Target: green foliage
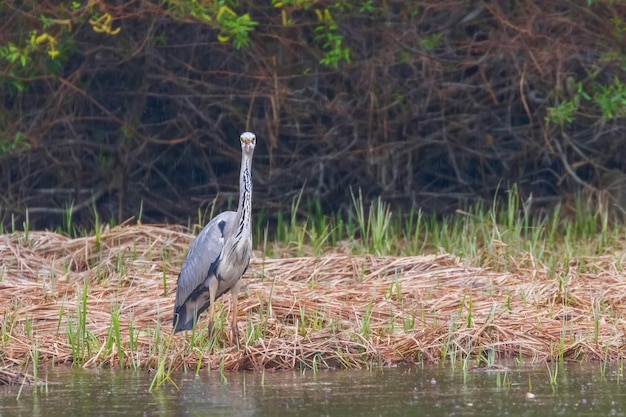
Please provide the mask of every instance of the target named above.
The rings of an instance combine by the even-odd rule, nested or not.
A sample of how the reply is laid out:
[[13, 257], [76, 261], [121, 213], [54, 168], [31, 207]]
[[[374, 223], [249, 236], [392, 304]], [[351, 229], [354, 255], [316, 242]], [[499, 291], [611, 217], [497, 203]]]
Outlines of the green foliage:
[[30, 145], [24, 136], [21, 132], [17, 132], [12, 139], [0, 137], [0, 157], [5, 154], [11, 153], [22, 150], [27, 149]]
[[[585, 101], [599, 106], [602, 119], [612, 119], [626, 116], [626, 85], [621, 82], [617, 74], [610, 85], [597, 80], [599, 70], [591, 73], [590, 77], [591, 85], [589, 94], [585, 92], [582, 82], [575, 82], [572, 77], [567, 77], [565, 91], [571, 98], [562, 101], [556, 106], [547, 108], [547, 115], [545, 119], [546, 124], [569, 125], [576, 120], [576, 115]], [[607, 63], [616, 62], [624, 69], [626, 68], [626, 57], [621, 50], [615, 50], [604, 51], [602, 61]], [[626, 32], [626, 23], [622, 17], [612, 17], [610, 21], [614, 36], [621, 39]], [[593, 1], [588, 0], [588, 4], [590, 7]]]
[[362, 1], [358, 9], [359, 13], [371, 13], [376, 11], [373, 0], [365, 0], [367, 1]]
[[[350, 13], [354, 14], [357, 10], [359, 14], [374, 13], [376, 10], [372, 0], [358, 2], [338, 1], [333, 4], [329, 7], [322, 7], [314, 9], [315, 15], [317, 19], [317, 23], [313, 30], [314, 32], [314, 39], [321, 47], [323, 54], [320, 60], [320, 64], [336, 68], [343, 62], [350, 63], [350, 49], [344, 45], [344, 38], [341, 34], [339, 25], [331, 12], [331, 9], [341, 17]], [[309, 0], [273, 0], [272, 5], [276, 8], [281, 9], [281, 17], [283, 26], [292, 26], [294, 22], [289, 13], [295, 10], [310, 10], [316, 2]]]
[[626, 32], [626, 24], [622, 18], [617, 16], [612, 18], [610, 20], [613, 25], [613, 30], [616, 36], [621, 38]]
[[286, 6], [298, 8], [309, 9], [313, 5], [314, 1], [312, 0], [272, 0], [272, 5], [276, 8], [281, 8]]
[[419, 39], [419, 46], [423, 49], [429, 51], [434, 49], [442, 44], [444, 39], [444, 33], [438, 33]]
[[167, 7], [168, 12], [180, 19], [190, 18], [213, 26], [220, 30], [217, 39], [221, 42], [232, 42], [236, 49], [240, 49], [249, 45], [250, 41], [249, 35], [259, 23], [251, 19], [248, 13], [239, 15], [223, 1], [213, 2], [200, 2], [193, 0], [162, 0]]
[[[546, 124], [569, 125], [575, 120], [574, 114], [578, 111], [582, 100], [589, 100], [590, 97], [583, 89], [582, 81], [575, 84], [576, 91], [571, 99], [562, 101], [558, 106], [547, 108], [548, 116], [545, 118]], [[574, 80], [568, 79], [568, 84], [571, 88]]]
[[169, 0], [163, 0], [163, 3], [166, 7], [168, 12], [178, 19], [184, 19], [189, 17], [206, 22], [212, 22], [213, 8], [204, 5], [204, 2], [199, 2], [191, 0], [187, 1]]
[[249, 14], [238, 15], [229, 8], [223, 5], [217, 16], [217, 21], [219, 22], [221, 29], [218, 39], [223, 42], [231, 40], [236, 48], [240, 49], [249, 45], [249, 35], [258, 24], [256, 21], [251, 20]]
[[337, 68], [342, 61], [350, 63], [350, 49], [343, 47], [343, 36], [339, 34], [339, 27], [333, 18], [328, 9], [321, 10], [317, 9], [315, 11], [320, 23], [314, 30], [316, 34], [314, 40], [321, 42], [324, 51], [324, 55], [320, 61], [321, 64]]
[[[4, 69], [0, 74], [0, 89], [11, 95], [16, 95], [26, 90], [28, 81], [35, 81], [39, 77], [58, 73], [69, 52], [73, 50], [74, 40], [66, 35], [72, 26], [70, 20], [54, 19], [40, 14], [39, 19], [20, 22], [24, 27], [23, 32], [17, 31], [11, 35], [5, 44], [0, 44], [0, 64]], [[22, 149], [24, 144], [17, 132], [15, 141], [9, 141], [5, 138], [0, 138], [0, 154], [15, 150]]]
[[560, 102], [557, 106], [551, 107], [547, 107], [547, 115], [545, 118], [546, 124], [569, 125], [576, 120], [575, 116], [584, 102], [592, 102], [599, 107], [601, 113], [601, 117], [608, 120], [626, 116], [626, 84], [622, 83], [616, 76], [612, 84], [606, 85], [597, 82], [592, 85], [593, 93], [593, 97], [584, 91], [582, 82], [575, 83], [568, 79], [568, 89], [572, 94], [572, 98]]
[[602, 113], [602, 117], [606, 119], [611, 119], [617, 117], [621, 117], [626, 116], [626, 84], [621, 83], [619, 79], [615, 77], [613, 84], [607, 86], [599, 84], [595, 84], [595, 93], [593, 97], [594, 102], [600, 107]]
[[59, 55], [59, 51], [56, 48], [57, 42], [56, 38], [45, 32], [40, 34], [34, 29], [30, 34], [29, 41], [22, 46], [9, 42], [5, 45], [0, 47], [0, 57], [11, 64], [19, 64], [23, 67], [25, 67], [31, 62], [33, 55], [43, 50], [52, 58], [54, 58]]
[[555, 107], [548, 107], [547, 110], [548, 114], [545, 120], [547, 124], [568, 125], [572, 123], [575, 119], [574, 114], [578, 109], [578, 106], [571, 100], [565, 100]]
[[26, 47], [20, 48], [13, 44], [10, 41], [7, 45], [0, 47], [0, 57], [12, 64], [15, 63], [20, 63], [22, 67], [26, 66], [30, 59], [30, 48]]

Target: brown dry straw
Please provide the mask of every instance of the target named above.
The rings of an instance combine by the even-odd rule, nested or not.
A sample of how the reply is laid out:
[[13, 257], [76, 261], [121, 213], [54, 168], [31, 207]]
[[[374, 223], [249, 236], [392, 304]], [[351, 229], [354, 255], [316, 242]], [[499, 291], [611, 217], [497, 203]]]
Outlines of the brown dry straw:
[[[182, 228], [138, 225], [117, 227], [95, 236], [73, 239], [51, 232], [14, 233], [0, 236], [0, 314], [2, 318], [1, 357], [6, 365], [27, 363], [36, 350], [40, 363], [71, 363], [76, 357], [68, 333], [77, 322], [86, 290], [87, 357], [81, 357], [84, 366], [98, 366], [155, 368], [162, 359], [174, 370], [184, 366], [239, 369], [322, 367], [345, 368], [404, 362], [474, 359], [481, 361], [518, 357], [533, 359], [617, 359], [623, 353], [626, 284], [619, 256], [573, 260], [555, 272], [543, 267], [496, 272], [466, 264], [465, 260], [446, 254], [405, 257], [354, 256], [335, 252], [318, 257], [269, 259], [256, 252], [243, 284], [245, 290], [240, 297], [239, 326], [246, 338], [239, 348], [228, 340], [227, 331], [218, 327], [217, 342], [211, 345], [206, 337], [206, 317], [202, 318], [197, 332], [205, 337], [193, 339], [190, 334], [171, 335], [173, 300], [177, 274], [184, 254], [193, 237]], [[106, 346], [111, 339], [112, 314], [119, 312], [119, 346]], [[224, 311], [230, 308], [229, 296], [219, 300]]]

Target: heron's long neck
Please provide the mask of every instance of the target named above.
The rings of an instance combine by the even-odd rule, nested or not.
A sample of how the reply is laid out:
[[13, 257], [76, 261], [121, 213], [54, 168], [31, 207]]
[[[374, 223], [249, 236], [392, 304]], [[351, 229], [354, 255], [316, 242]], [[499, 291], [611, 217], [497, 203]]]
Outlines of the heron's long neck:
[[240, 177], [240, 196], [237, 213], [238, 221], [237, 235], [239, 235], [250, 230], [251, 207], [252, 193], [251, 162], [251, 155], [246, 155], [244, 154], [242, 158]]

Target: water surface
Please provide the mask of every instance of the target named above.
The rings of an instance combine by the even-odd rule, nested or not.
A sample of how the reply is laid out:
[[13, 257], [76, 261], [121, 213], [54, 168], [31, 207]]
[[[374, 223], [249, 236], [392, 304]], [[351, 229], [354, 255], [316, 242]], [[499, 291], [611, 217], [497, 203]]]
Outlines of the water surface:
[[[278, 371], [225, 373], [224, 377], [215, 371], [197, 376], [189, 373], [175, 373], [172, 378], [178, 388], [170, 383], [152, 394], [148, 390], [152, 376], [147, 372], [58, 368], [44, 371], [50, 381], [60, 382], [36, 390], [31, 387], [0, 387], [0, 417], [17, 416], [53, 417], [60, 416], [328, 416], [465, 416], [478, 415], [482, 417], [516, 415], [547, 417], [552, 415], [583, 416], [599, 415], [626, 416], [626, 391], [623, 385], [621, 370], [616, 364], [603, 370], [600, 363], [567, 365], [559, 368], [542, 365], [530, 367], [512, 365], [507, 372], [465, 372], [445, 366], [411, 367], [351, 371], [291, 372]], [[556, 385], [551, 384], [551, 373], [557, 370]]]

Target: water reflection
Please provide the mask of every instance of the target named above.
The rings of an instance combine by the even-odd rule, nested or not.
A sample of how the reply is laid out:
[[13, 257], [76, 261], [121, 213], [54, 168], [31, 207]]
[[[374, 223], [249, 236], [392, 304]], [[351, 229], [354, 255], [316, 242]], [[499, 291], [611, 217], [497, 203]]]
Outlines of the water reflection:
[[[323, 371], [314, 376], [311, 372], [249, 372], [227, 373], [225, 382], [217, 371], [199, 375], [176, 373], [173, 378], [179, 388], [169, 385], [153, 393], [148, 393], [151, 377], [147, 372], [114, 371], [110, 370], [54, 369], [47, 371], [48, 379], [61, 382], [36, 391], [26, 386], [18, 398], [19, 387], [0, 387], [0, 417], [15, 416], [175, 416], [381, 416], [428, 415], [461, 416], [480, 415], [484, 417], [510, 415], [539, 416], [562, 414], [570, 416], [597, 415], [625, 415], [626, 396], [621, 379], [621, 369], [616, 365], [602, 374], [600, 364], [570, 365], [558, 370], [557, 385], [550, 384], [550, 375], [546, 367], [515, 367], [507, 372], [464, 372], [446, 367], [409, 367], [368, 371]], [[535, 398], [527, 397], [531, 389]]]

